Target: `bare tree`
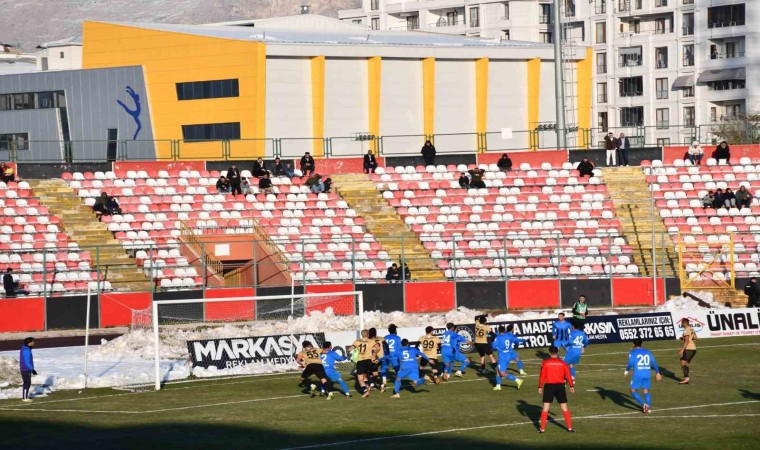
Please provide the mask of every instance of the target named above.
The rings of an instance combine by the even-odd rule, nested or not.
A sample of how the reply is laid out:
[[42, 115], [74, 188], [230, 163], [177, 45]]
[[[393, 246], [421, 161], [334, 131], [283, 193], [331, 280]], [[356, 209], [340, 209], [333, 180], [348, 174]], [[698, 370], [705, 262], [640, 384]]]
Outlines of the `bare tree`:
[[731, 144], [747, 144], [760, 143], [760, 114], [750, 114], [741, 116], [726, 118], [719, 123], [710, 127], [710, 133], [713, 137], [715, 143], [725, 140]]

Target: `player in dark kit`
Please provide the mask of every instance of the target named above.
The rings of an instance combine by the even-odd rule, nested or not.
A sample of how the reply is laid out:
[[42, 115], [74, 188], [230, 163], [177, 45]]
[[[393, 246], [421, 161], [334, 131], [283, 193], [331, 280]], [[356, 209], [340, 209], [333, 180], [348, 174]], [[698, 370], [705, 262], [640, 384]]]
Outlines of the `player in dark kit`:
[[485, 372], [485, 356], [488, 355], [492, 367], [496, 366], [496, 360], [493, 354], [492, 344], [489, 340], [489, 336], [492, 332], [490, 326], [487, 325], [487, 317], [484, 315], [475, 316], [475, 346], [480, 358], [480, 371], [481, 373]]
[[558, 357], [559, 351], [557, 347], [552, 346], [549, 350], [550, 358], [543, 361], [540, 374], [538, 393], [543, 395], [543, 409], [541, 415], [539, 433], [544, 433], [549, 410], [552, 403], [556, 398], [559, 404], [564, 416], [568, 432], [576, 432], [572, 426], [571, 415], [567, 405], [567, 395], [565, 389], [565, 383], [569, 384], [570, 392], [574, 394], [574, 383], [568, 365]]
[[[306, 379], [313, 375], [320, 379], [320, 395], [326, 395], [327, 378], [321, 357], [321, 350], [313, 347], [311, 341], [303, 341], [303, 349], [296, 357], [297, 364], [303, 369], [300, 379], [300, 384], [303, 384]], [[315, 384], [310, 384], [311, 397], [315, 397], [317, 387]]]

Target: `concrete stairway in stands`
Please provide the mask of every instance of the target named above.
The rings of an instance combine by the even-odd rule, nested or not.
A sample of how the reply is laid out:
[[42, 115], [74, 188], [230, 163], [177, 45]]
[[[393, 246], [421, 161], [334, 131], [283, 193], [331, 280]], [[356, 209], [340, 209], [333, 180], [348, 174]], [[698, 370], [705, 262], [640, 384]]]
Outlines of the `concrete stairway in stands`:
[[[634, 247], [634, 263], [639, 266], [641, 275], [652, 276], [652, 229], [654, 225], [657, 269], [658, 276], [674, 277], [678, 276], [678, 256], [673, 243], [656, 208], [653, 217], [651, 211], [651, 198], [647, 181], [640, 167], [612, 167], [604, 169], [604, 177], [606, 185], [614, 206], [616, 215], [622, 223], [622, 233], [630, 245]], [[664, 253], [666, 255], [664, 273], [662, 257]], [[664, 241], [665, 253], [661, 250], [663, 235]]]
[[28, 180], [35, 196], [39, 197], [40, 203], [48, 207], [50, 212], [61, 219], [61, 228], [72, 240], [77, 243], [82, 251], [88, 251], [91, 255], [93, 269], [99, 270], [101, 274], [110, 282], [114, 290], [150, 291], [151, 287], [151, 282], [135, 264], [135, 260], [129, 257], [120, 243], [107, 228], [105, 224], [99, 222], [89, 206], [85, 205], [78, 196], [75, 190], [66, 185], [65, 181], [61, 179], [47, 179], [45, 180]]
[[381, 195], [374, 184], [366, 174], [340, 174], [331, 176], [335, 184], [335, 190], [366, 222], [366, 227], [375, 237], [393, 261], [399, 261], [403, 253], [414, 280], [423, 280], [444, 279], [444, 275], [430, 255], [428, 251], [423, 247], [416, 234], [408, 228], [396, 211]]

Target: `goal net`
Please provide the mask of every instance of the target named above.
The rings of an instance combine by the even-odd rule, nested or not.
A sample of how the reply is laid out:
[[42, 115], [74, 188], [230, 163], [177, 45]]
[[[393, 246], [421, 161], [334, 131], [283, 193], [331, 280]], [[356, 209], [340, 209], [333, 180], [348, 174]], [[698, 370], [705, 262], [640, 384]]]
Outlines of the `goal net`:
[[[231, 376], [278, 372], [296, 369], [295, 357], [301, 350], [304, 341], [309, 341], [317, 348], [325, 341], [332, 340], [337, 352], [345, 352], [345, 346], [350, 344], [364, 325], [362, 292], [355, 292], [202, 299], [159, 300], [153, 302], [150, 308], [134, 312], [131, 332], [151, 340], [154, 365], [153, 383], [157, 391], [165, 382], [192, 377]], [[338, 370], [352, 370], [345, 365]]]

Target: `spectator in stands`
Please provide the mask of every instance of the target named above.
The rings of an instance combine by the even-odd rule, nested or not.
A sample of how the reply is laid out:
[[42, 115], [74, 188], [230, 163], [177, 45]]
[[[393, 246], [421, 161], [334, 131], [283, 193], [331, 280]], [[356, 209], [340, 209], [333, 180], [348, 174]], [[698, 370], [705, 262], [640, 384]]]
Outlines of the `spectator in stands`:
[[722, 160], [726, 160], [726, 164], [730, 165], [730, 149], [726, 141], [721, 141], [713, 153], [712, 157], [719, 161]]
[[15, 172], [14, 168], [10, 165], [7, 165], [3, 163], [0, 167], [2, 178], [2, 179], [5, 183], [14, 182], [15, 180]]
[[470, 187], [470, 178], [463, 172], [461, 172], [458, 181], [461, 188], [465, 189], [469, 189]]
[[589, 177], [593, 176], [593, 171], [594, 167], [593, 163], [590, 162], [587, 157], [584, 157], [577, 167], [577, 170], [579, 170], [579, 177], [589, 176]]
[[263, 160], [260, 156], [253, 164], [252, 170], [251, 172], [252, 176], [256, 177], [257, 178], [263, 177], [265, 170], [264, 165], [265, 165]]
[[471, 177], [470, 184], [470, 188], [487, 188], [483, 180], [484, 175], [486, 170], [476, 168], [468, 171]]
[[272, 186], [272, 182], [270, 178], [270, 175], [268, 171], [264, 171], [263, 176], [259, 180], [259, 187], [260, 191], [266, 194], [270, 194], [273, 193]]
[[399, 281], [401, 277], [401, 273], [396, 263], [393, 263], [387, 270], [385, 279], [390, 282], [397, 282]]
[[630, 148], [630, 140], [626, 137], [624, 133], [620, 133], [619, 137], [616, 141], [616, 145], [618, 162], [619, 166], [628, 166], [628, 155]]
[[404, 275], [404, 279], [408, 281], [409, 280], [411, 280], [411, 272], [407, 264], [407, 263], [404, 262], [403, 265]]
[[607, 166], [613, 166], [617, 165], [617, 159], [616, 155], [617, 151], [617, 141], [614, 137], [613, 133], [609, 132], [604, 138], [604, 142], [606, 153], [606, 162]]
[[421, 150], [422, 155], [426, 165], [427, 166], [435, 165], [435, 161], [436, 151], [435, 147], [430, 140], [426, 140]]
[[724, 204], [726, 209], [729, 209], [733, 207], [736, 207], [737, 202], [736, 200], [736, 196], [730, 188], [727, 188], [724, 194]]
[[241, 185], [241, 191], [242, 195], [246, 196], [253, 193], [248, 178], [242, 178]]
[[751, 207], [752, 198], [753, 198], [752, 194], [746, 189], [746, 186], [742, 185], [736, 193], [736, 205], [740, 210], [744, 207]]
[[505, 152], [498, 161], [497, 164], [498, 168], [503, 172], [506, 172], [511, 171], [512, 167], [512, 161]]
[[277, 177], [285, 176], [289, 178], [293, 177], [293, 171], [291, 167], [290, 171], [290, 175], [287, 174], [285, 169], [285, 165], [281, 160], [279, 157], [276, 157], [274, 161], [274, 176]]
[[237, 167], [236, 164], [232, 164], [228, 170], [226, 176], [230, 184], [231, 192], [234, 195], [241, 194], [241, 178], [240, 171]]
[[320, 193], [324, 192], [324, 183], [322, 180], [322, 176], [318, 174], [314, 174], [308, 178], [304, 184], [310, 188], [313, 193]]
[[702, 147], [696, 139], [693, 142], [687, 151], [687, 155], [690, 162], [694, 165], [701, 165], [701, 162], [704, 155], [704, 151]]
[[724, 195], [722, 189], [718, 188], [715, 192], [713, 196], [713, 208], [717, 209], [724, 206]]
[[378, 164], [375, 156], [370, 149], [366, 154], [363, 159], [363, 165], [364, 173], [375, 173], [375, 170], [378, 166]]
[[703, 210], [708, 208], [713, 207], [714, 203], [714, 191], [710, 191], [702, 197]]
[[122, 214], [122, 210], [120, 207], [120, 205], [117, 200], [114, 196], [109, 196], [107, 201], [105, 205], [107, 211], [112, 215], [116, 214], [120, 215]]
[[302, 172], [302, 176], [314, 175], [315, 167], [315, 162], [313, 158], [308, 151], [306, 152], [300, 161], [300, 168]]
[[230, 184], [226, 177], [224, 176], [220, 176], [219, 180], [217, 181], [216, 186], [218, 193], [225, 194], [229, 193], [230, 191]]
[[98, 218], [104, 215], [109, 215], [111, 214], [107, 207], [108, 198], [109, 198], [107, 193], [103, 192], [96, 200], [92, 207], [92, 209], [95, 213]]
[[13, 298], [19, 295], [26, 295], [29, 293], [25, 290], [21, 289], [20, 288], [19, 282], [14, 279], [13, 274], [13, 269], [9, 267], [6, 272], [3, 276], [3, 282], [5, 293], [7, 298]]
[[323, 183], [324, 185], [324, 191], [325, 193], [329, 193], [333, 183], [333, 180], [329, 177], [325, 179]]

